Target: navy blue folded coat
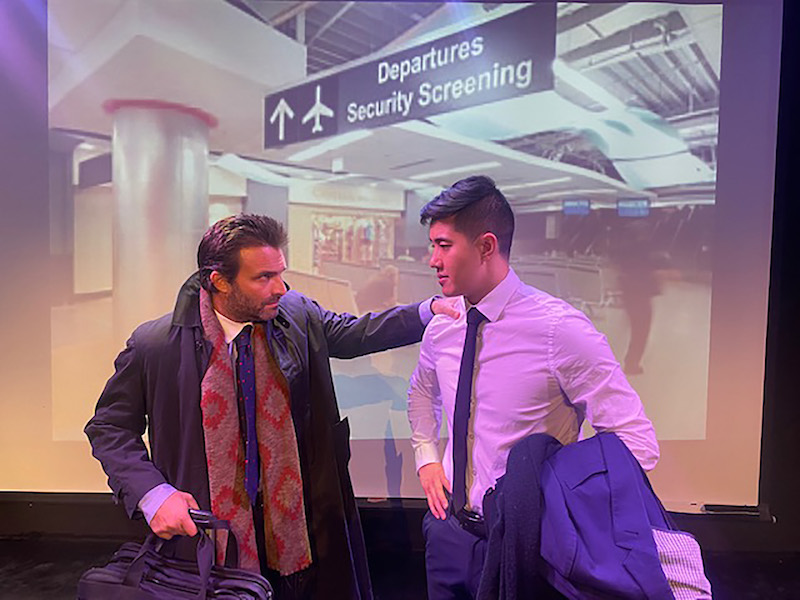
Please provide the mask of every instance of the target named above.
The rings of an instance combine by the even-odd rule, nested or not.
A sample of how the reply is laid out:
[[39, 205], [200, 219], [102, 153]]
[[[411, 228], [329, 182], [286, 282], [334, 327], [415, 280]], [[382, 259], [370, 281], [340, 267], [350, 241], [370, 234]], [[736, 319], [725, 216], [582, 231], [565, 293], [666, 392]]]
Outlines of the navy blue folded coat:
[[518, 443], [510, 452], [506, 471], [485, 510], [491, 527], [479, 598], [500, 598], [504, 600], [549, 596], [547, 582], [567, 598], [673, 600], [673, 595], [660, 564], [651, 528], [675, 529], [637, 461], [614, 433], [602, 433], [591, 438], [559, 449], [560, 444], [548, 435], [536, 434]]

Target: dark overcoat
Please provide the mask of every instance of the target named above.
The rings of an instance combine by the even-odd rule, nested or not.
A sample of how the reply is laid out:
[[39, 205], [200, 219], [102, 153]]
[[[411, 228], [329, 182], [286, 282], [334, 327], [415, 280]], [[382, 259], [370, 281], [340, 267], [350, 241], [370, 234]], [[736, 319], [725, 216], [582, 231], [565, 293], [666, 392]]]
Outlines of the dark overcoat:
[[[312, 598], [371, 599], [372, 595], [361, 527], [347, 466], [350, 457], [348, 421], [340, 419], [328, 358], [351, 358], [420, 341], [424, 328], [415, 304], [361, 317], [330, 312], [300, 293], [290, 291], [280, 299], [277, 318], [263, 323], [270, 348], [289, 384], [292, 415], [297, 436], [315, 574]], [[212, 347], [203, 334], [199, 309], [199, 278], [196, 273], [183, 285], [173, 313], [138, 326], [115, 361], [115, 373], [107, 383], [86, 429], [95, 457], [101, 462], [116, 499], [123, 504], [130, 517], [142, 516], [137, 505], [146, 492], [164, 482], [193, 495], [202, 509], [211, 509], [200, 399], [200, 383], [209, 363]], [[151, 453], [141, 439], [147, 429]]]

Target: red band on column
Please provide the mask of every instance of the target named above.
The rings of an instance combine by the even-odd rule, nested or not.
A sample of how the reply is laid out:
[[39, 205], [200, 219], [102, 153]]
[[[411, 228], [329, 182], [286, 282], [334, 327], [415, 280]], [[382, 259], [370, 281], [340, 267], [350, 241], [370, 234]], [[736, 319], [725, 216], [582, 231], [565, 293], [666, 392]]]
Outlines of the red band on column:
[[155, 99], [109, 99], [103, 103], [103, 108], [107, 113], [112, 114], [122, 108], [129, 108], [164, 109], [175, 110], [195, 117], [205, 123], [210, 128], [215, 128], [218, 124], [218, 119], [211, 114], [201, 109], [184, 104]]

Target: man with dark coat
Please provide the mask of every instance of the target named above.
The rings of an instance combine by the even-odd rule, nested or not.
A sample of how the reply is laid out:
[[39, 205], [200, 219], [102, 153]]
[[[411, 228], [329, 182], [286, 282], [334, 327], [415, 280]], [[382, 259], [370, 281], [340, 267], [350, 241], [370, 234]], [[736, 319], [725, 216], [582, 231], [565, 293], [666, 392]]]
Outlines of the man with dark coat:
[[[153, 532], [164, 538], [196, 535], [196, 529], [188, 514], [189, 507], [209, 510], [230, 521], [239, 541], [242, 567], [262, 572], [273, 583], [278, 600], [304, 598], [372, 599], [362, 532], [347, 466], [349, 458], [349, 427], [346, 419], [340, 420], [328, 357], [351, 358], [419, 341], [432, 312], [452, 311], [441, 299], [359, 317], [329, 312], [298, 292], [288, 291], [282, 278], [286, 235], [281, 225], [267, 216], [239, 215], [218, 221], [205, 234], [198, 250], [198, 271], [182, 286], [173, 313], [137, 327], [115, 362], [115, 373], [108, 382], [85, 430], [97, 459], [101, 462], [115, 496], [132, 518], [144, 515]], [[188, 537], [177, 542], [178, 555], [193, 555]], [[147, 428], [150, 454], [141, 438]]]

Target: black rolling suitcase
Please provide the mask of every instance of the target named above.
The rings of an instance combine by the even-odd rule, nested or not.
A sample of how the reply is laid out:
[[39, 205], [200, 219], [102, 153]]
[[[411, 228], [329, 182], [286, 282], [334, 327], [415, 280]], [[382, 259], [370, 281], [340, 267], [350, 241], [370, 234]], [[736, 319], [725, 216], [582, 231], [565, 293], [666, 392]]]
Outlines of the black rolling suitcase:
[[[201, 511], [189, 511], [199, 530], [196, 562], [164, 556], [164, 549], [170, 544], [151, 533], [142, 544], [129, 542], [122, 545], [105, 566], [92, 568], [83, 573], [78, 584], [77, 600], [181, 600], [185, 599], [244, 600], [273, 600], [273, 591], [268, 581], [262, 575], [238, 568], [238, 546], [227, 521], [217, 519], [209, 513]], [[223, 529], [229, 531], [225, 566], [214, 565], [214, 542], [203, 529]]]

